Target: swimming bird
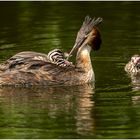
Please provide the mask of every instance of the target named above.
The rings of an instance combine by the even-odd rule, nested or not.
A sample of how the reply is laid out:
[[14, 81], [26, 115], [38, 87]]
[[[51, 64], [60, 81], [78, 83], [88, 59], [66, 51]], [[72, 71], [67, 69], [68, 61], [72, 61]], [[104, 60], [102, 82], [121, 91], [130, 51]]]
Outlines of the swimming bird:
[[130, 60], [125, 66], [125, 71], [126, 71], [128, 75], [131, 79], [132, 90], [135, 91], [140, 91], [140, 55], [136, 54], [132, 56]]
[[132, 56], [130, 61], [125, 65], [125, 71], [129, 74], [133, 75], [137, 75], [140, 74], [140, 55], [136, 54]]
[[[77, 37], [74, 45], [67, 58], [68, 59], [63, 59], [65, 58], [61, 57], [61, 61], [64, 60], [62, 64], [68, 64], [64, 66], [60, 65], [59, 61], [54, 61], [54, 57], [51, 56], [51, 53], [47, 54], [29, 51], [25, 52], [21, 52], [17, 54], [10, 58], [0, 65], [0, 85], [11, 85], [9, 86], [16, 85], [24, 86], [35, 85], [41, 85], [45, 86], [52, 85], [81, 85], [86, 83], [90, 83], [95, 81], [95, 77], [90, 57], [90, 54], [91, 50], [97, 50], [100, 48], [101, 42], [101, 37], [100, 32], [97, 26], [102, 22], [102, 18], [92, 18], [88, 16], [86, 16], [84, 21], [77, 35]], [[76, 53], [76, 59], [75, 64], [70, 64], [72, 63], [67, 60], [75, 53]]]

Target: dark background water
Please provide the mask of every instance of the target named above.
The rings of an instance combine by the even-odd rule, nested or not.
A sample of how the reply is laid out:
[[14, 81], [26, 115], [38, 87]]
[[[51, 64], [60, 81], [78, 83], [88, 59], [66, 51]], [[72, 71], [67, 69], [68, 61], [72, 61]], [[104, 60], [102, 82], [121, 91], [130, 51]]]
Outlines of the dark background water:
[[41, 2], [0, 2], [0, 62], [2, 62], [16, 53], [29, 50], [46, 53], [52, 49], [59, 48], [65, 51], [69, 51], [72, 47], [75, 41], [76, 35], [86, 15], [103, 17], [104, 21], [100, 26], [103, 42], [100, 50], [96, 52], [92, 52], [91, 57], [96, 78], [95, 89], [93, 85], [87, 85], [67, 87], [54, 87], [14, 88], [0, 88], [0, 138], [140, 138], [140, 88], [131, 84], [131, 79], [125, 74], [124, 67], [132, 55], [140, 52], [140, 2], [56, 2]]

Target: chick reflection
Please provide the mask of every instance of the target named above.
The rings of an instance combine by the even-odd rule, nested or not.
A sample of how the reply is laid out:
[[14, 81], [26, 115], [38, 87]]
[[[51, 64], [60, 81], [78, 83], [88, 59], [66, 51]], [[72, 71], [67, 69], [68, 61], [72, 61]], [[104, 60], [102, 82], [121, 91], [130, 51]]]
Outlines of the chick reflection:
[[[6, 102], [6, 106], [4, 105], [2, 106], [7, 107], [5, 110], [12, 109], [11, 114], [13, 111], [15, 116], [15, 112], [20, 113], [16, 111], [18, 107], [18, 110], [22, 111], [23, 114], [25, 114], [25, 120], [30, 120], [26, 118], [32, 116], [30, 117], [34, 118], [36, 118], [31, 120], [33, 121], [37, 118], [39, 118], [39, 123], [41, 120], [43, 124], [49, 124], [45, 121], [49, 121], [49, 119], [53, 119], [58, 120], [58, 118], [61, 118], [61, 122], [55, 122], [55, 125], [59, 125], [57, 126], [63, 125], [79, 134], [88, 134], [93, 133], [94, 127], [94, 119], [91, 113], [94, 105], [94, 103], [91, 99], [93, 95], [94, 91], [94, 89], [93, 85], [87, 84], [81, 86], [63, 87], [57, 87], [37, 88], [12, 88], [8, 87], [4, 88], [0, 88], [0, 101], [2, 98], [2, 103], [5, 104]], [[23, 125], [27, 124], [27, 126], [29, 126], [29, 122], [27, 122]], [[40, 127], [39, 124], [35, 123], [38, 127]], [[45, 113], [45, 117], [41, 114]], [[6, 113], [4, 110], [2, 113]], [[2, 109], [1, 105], [0, 109]], [[38, 115], [37, 117], [34, 115]], [[15, 108], [16, 105], [16, 110]], [[75, 128], [70, 128], [73, 127]]]
[[131, 75], [130, 77], [131, 77], [132, 90], [135, 91], [140, 91], [140, 75], [136, 75], [136, 76]]
[[[140, 92], [140, 75], [130, 75], [128, 76], [132, 79], [131, 80], [132, 91], [137, 93]], [[135, 104], [140, 104], [140, 98], [139, 94], [133, 94], [132, 97], [132, 102], [135, 106]]]

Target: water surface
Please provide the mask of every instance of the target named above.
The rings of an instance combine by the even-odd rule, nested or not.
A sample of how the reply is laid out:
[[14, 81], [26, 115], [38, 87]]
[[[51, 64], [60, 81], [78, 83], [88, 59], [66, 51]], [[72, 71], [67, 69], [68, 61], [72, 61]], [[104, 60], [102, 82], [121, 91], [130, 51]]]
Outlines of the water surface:
[[95, 86], [87, 84], [81, 86], [61, 87], [43, 87], [21, 88], [12, 88], [10, 87], [0, 88], [0, 138], [140, 138], [140, 88], [139, 84], [135, 85], [131, 84], [131, 78], [127, 76], [124, 70], [124, 67], [132, 55], [140, 52], [140, 14], [139, 10], [140, 4], [139, 2], [0, 2], [0, 62], [2, 62], [16, 53], [23, 51], [34, 51], [46, 53], [52, 49], [59, 48], [65, 51], [69, 51], [72, 47], [75, 41], [76, 35], [82, 23], [85, 16], [89, 15], [97, 17], [103, 17], [104, 21], [100, 26], [102, 37], [102, 45], [99, 51], [90, 53], [93, 64], [96, 80]]

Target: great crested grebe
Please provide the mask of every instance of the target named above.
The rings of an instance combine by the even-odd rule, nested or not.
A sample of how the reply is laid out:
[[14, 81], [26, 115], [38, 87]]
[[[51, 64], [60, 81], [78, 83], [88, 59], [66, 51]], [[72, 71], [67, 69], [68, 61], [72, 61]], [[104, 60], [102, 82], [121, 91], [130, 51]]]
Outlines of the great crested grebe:
[[130, 61], [125, 65], [125, 70], [128, 74], [133, 75], [140, 75], [140, 55], [137, 54], [132, 56]]
[[[88, 16], [86, 16], [85, 20], [78, 33], [77, 36], [75, 44], [66, 60], [62, 53], [57, 50], [52, 51], [48, 55], [41, 53], [26, 51], [28, 52], [21, 52], [15, 55], [0, 65], [0, 85], [19, 85], [23, 86], [34, 85], [46, 85], [44, 86], [51, 85], [79, 85], [92, 82], [93, 81], [95, 81], [95, 78], [90, 57], [90, 53], [92, 49], [97, 51], [100, 47], [101, 43], [101, 38], [99, 30], [96, 26], [100, 24], [102, 22], [102, 18], [93, 19]], [[73, 53], [76, 53], [76, 61], [75, 65], [68, 61], [69, 57], [73, 55]]]

